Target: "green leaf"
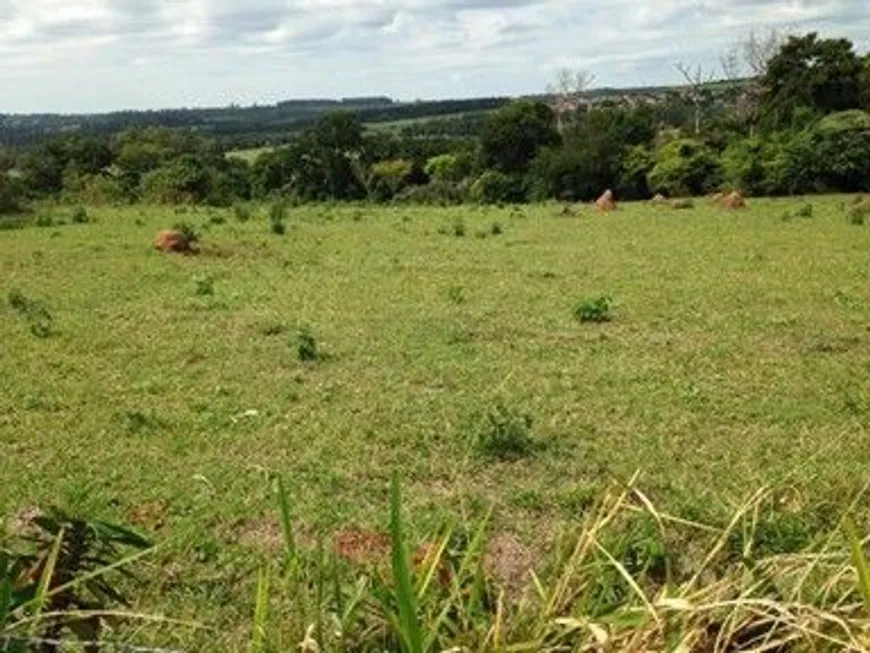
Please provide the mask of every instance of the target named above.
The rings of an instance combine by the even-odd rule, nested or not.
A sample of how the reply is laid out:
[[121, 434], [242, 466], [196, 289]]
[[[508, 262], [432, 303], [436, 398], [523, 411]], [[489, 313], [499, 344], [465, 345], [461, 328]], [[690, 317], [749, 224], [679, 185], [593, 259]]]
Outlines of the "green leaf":
[[251, 653], [265, 653], [266, 649], [266, 637], [269, 614], [269, 587], [270, 579], [268, 570], [262, 567], [259, 572], [256, 594], [254, 621], [254, 627], [251, 648]]
[[288, 568], [296, 560], [297, 552], [295, 540], [293, 531], [289, 496], [284, 485], [283, 478], [279, 473], [276, 477], [277, 494], [280, 523], [283, 536], [285, 551], [285, 557]]
[[401, 509], [401, 493], [398, 475], [394, 473], [392, 481], [391, 496], [391, 512], [390, 529], [392, 540], [392, 566], [395, 585], [396, 601], [399, 610], [398, 633], [405, 653], [423, 653], [423, 645], [420, 627], [418, 620], [410, 566], [404, 536]]
[[12, 563], [8, 555], [4, 552], [0, 552], [0, 632], [8, 620], [12, 605]]
[[39, 622], [38, 618], [47, 605], [51, 583], [54, 573], [65, 533], [64, 529], [62, 526], [56, 536], [49, 552], [45, 560], [41, 576], [37, 588], [35, 596], [32, 602], [34, 619], [31, 631], [31, 636], [38, 636]]
[[858, 534], [857, 526], [853, 518], [849, 516], [844, 519], [843, 524], [843, 528], [850, 547], [852, 561], [858, 576], [858, 587], [863, 599], [866, 610], [870, 613], [870, 568], [864, 551], [861, 537]]

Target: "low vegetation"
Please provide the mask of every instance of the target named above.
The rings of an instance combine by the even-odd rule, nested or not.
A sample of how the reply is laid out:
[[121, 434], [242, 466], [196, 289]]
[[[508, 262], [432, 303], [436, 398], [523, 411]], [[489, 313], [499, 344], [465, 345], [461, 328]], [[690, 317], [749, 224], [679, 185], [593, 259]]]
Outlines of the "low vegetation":
[[[414, 648], [418, 630], [424, 649], [590, 646], [601, 637], [614, 649], [671, 650], [675, 641], [697, 651], [785, 640], [820, 650], [858, 649], [865, 634], [858, 537], [870, 531], [863, 488], [868, 457], [863, 435], [870, 394], [861, 363], [867, 338], [863, 275], [870, 232], [843, 218], [863, 204], [850, 197], [817, 197], [810, 218], [797, 218], [811, 202], [756, 199], [741, 213], [698, 199], [692, 211], [671, 212], [645, 203], [625, 203], [608, 215], [573, 203], [567, 219], [562, 205], [444, 208], [311, 205], [292, 208], [293, 239], [269, 237], [270, 205], [251, 207], [251, 220], [238, 222], [233, 208], [85, 207], [93, 225], [73, 225], [68, 208], [42, 204], [38, 212], [65, 224], [3, 232], [0, 274], [7, 280], [0, 402], [1, 549], [31, 555], [18, 530], [33, 506], [56, 506], [92, 521], [127, 524], [159, 547], [129, 567], [139, 579], [110, 581], [129, 606], [105, 596], [107, 609], [127, 615], [100, 625], [101, 639], [183, 650], [241, 650], [251, 646], [255, 610], [262, 649]], [[404, 478], [404, 534], [413, 607], [398, 615], [396, 538], [390, 532], [390, 478], [395, 469]], [[181, 219], [203, 244], [197, 257], [153, 250], [151, 236]], [[282, 475], [290, 518], [277, 518], [269, 478]], [[472, 234], [502, 226], [501, 237], [458, 238], [437, 233], [458, 221]], [[13, 636], [38, 636], [16, 607]]]

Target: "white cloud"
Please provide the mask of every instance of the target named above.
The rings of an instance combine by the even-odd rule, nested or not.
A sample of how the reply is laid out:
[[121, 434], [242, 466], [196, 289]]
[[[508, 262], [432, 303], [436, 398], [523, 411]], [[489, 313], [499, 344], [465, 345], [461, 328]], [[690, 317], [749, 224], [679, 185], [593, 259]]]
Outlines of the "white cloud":
[[714, 67], [721, 52], [752, 30], [785, 27], [853, 38], [865, 50], [870, 21], [864, 0], [515, 0], [0, 0], [0, 55], [5, 59], [0, 75], [0, 111], [96, 111], [123, 108], [261, 102], [297, 97], [387, 94], [402, 98], [515, 94], [542, 91], [557, 67], [567, 65], [592, 69], [601, 85], [615, 86], [678, 81], [673, 65], [677, 59]]

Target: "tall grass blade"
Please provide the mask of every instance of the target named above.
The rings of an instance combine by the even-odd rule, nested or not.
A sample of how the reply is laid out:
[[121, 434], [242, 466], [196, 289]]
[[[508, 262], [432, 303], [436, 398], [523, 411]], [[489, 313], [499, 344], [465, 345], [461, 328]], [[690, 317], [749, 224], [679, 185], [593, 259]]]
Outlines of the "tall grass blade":
[[262, 567], [259, 572], [256, 593], [253, 634], [251, 648], [251, 653], [266, 653], [267, 632], [269, 613], [269, 591], [270, 579], [268, 569]]
[[0, 552], [0, 632], [2, 632], [5, 624], [9, 618], [12, 606], [12, 563], [7, 554]]
[[870, 614], [870, 568], [863, 548], [863, 544], [858, 532], [857, 526], [853, 518], [849, 516], [843, 520], [843, 528], [850, 547], [852, 561], [858, 575], [858, 584], [866, 610]]
[[392, 567], [395, 585], [395, 596], [399, 611], [398, 622], [400, 640], [405, 653], [423, 653], [423, 646], [420, 625], [418, 619], [410, 566], [404, 536], [404, 531], [401, 510], [401, 491], [398, 475], [394, 473], [392, 481], [391, 496], [391, 513], [390, 528], [392, 543]]
[[31, 637], [36, 637], [39, 633], [40, 617], [48, 603], [49, 596], [49, 592], [65, 534], [65, 529], [61, 528], [57, 534], [50, 550], [44, 561], [42, 571], [34, 598], [31, 602], [33, 609], [33, 615], [35, 618], [30, 629], [30, 633]]
[[284, 484], [282, 475], [278, 474], [276, 478], [277, 495], [280, 523], [284, 542], [286, 563], [289, 567], [296, 558], [297, 554], [295, 539], [293, 531], [289, 497]]

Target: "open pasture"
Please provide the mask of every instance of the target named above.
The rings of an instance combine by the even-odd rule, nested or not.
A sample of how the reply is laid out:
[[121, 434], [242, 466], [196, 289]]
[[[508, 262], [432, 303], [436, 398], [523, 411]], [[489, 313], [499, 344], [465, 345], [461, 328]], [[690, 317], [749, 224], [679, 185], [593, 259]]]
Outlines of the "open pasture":
[[[248, 221], [230, 209], [88, 208], [89, 223], [71, 224], [66, 207], [44, 209], [67, 224], [0, 231], [3, 345], [0, 354], [0, 515], [12, 516], [31, 505], [53, 505], [136, 526], [160, 543], [140, 607], [216, 625], [235, 643], [248, 636], [256, 560], [276, 555], [281, 547], [270, 474], [281, 473], [292, 499], [298, 537], [309, 542], [348, 529], [387, 529], [390, 475], [397, 469], [403, 480], [406, 509], [416, 530], [424, 531], [448, 518], [473, 519], [494, 507], [493, 529], [510, 533], [532, 551], [541, 550], [562, 526], [578, 519], [604, 488], [640, 473], [638, 484], [660, 508], [693, 520], [721, 524], [751, 492], [769, 483], [779, 487], [779, 512], [799, 546], [834, 526], [839, 515], [868, 479], [870, 400], [870, 228], [849, 221], [850, 197], [755, 201], [744, 211], [726, 211], [699, 201], [690, 211], [628, 203], [612, 214], [559, 205], [435, 208], [318, 205], [287, 209], [285, 235], [270, 232], [267, 207], [251, 207]], [[163, 255], [150, 247], [156, 230], [184, 221], [199, 231], [203, 250], [196, 256]], [[576, 312], [583, 300], [610, 297], [608, 321], [580, 321]], [[29, 317], [14, 296], [45, 309], [41, 317]]]

